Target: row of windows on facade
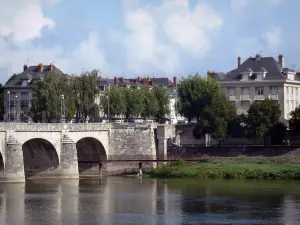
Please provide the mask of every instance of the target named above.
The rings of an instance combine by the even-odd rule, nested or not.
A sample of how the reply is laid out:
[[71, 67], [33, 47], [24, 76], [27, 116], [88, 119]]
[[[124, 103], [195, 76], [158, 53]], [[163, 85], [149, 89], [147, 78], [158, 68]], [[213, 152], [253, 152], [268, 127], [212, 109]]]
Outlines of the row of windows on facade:
[[[262, 87], [258, 87], [256, 88], [255, 89], [255, 94], [258, 95], [264, 95], [264, 88]], [[229, 88], [227, 89], [228, 91], [228, 95], [231, 96], [235, 96], [236, 94], [236, 88]], [[249, 87], [246, 87], [242, 88], [242, 95], [250, 95], [250, 89]], [[278, 95], [278, 87], [270, 87], [271, 93], [271, 95]]]

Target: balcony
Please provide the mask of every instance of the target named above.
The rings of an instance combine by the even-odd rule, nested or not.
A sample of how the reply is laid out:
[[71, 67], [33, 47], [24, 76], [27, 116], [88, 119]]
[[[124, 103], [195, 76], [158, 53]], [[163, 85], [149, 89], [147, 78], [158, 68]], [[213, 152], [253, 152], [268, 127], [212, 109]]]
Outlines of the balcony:
[[21, 105], [29, 105], [29, 100], [21, 100]]
[[264, 100], [265, 99], [264, 95], [255, 95], [254, 98], [254, 100]]
[[250, 95], [241, 95], [240, 98], [241, 101], [250, 101]]
[[269, 94], [269, 99], [274, 100], [278, 100], [278, 94], [271, 94], [270, 96]]
[[227, 99], [230, 101], [236, 101], [236, 97], [234, 96], [227, 96]]

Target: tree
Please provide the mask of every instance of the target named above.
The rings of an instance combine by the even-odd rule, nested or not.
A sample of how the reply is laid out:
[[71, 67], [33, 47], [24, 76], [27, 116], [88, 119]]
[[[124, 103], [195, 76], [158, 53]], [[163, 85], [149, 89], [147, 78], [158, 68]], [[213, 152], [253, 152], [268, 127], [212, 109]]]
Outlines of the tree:
[[248, 111], [248, 114], [245, 121], [247, 126], [248, 134], [253, 137], [264, 137], [264, 140], [271, 128], [273, 128], [279, 121], [281, 111], [279, 107], [279, 105], [276, 101], [268, 99], [266, 99], [262, 101], [257, 101], [250, 105], [250, 107]]
[[214, 96], [211, 103], [205, 106], [202, 113], [202, 119], [196, 127], [194, 131], [194, 136], [199, 137], [203, 136], [206, 134], [210, 134], [213, 139], [221, 141], [226, 139], [228, 131], [228, 123], [233, 120], [236, 116], [236, 109], [231, 102], [229, 102], [223, 95], [219, 94]]
[[283, 140], [284, 139], [286, 135], [287, 127], [282, 122], [278, 122], [269, 130], [269, 134], [271, 137], [271, 143], [274, 144], [282, 144]]
[[289, 121], [289, 126], [292, 131], [296, 133], [300, 133], [300, 107], [296, 107], [295, 110], [293, 110], [290, 114], [291, 117]]
[[123, 88], [123, 91], [125, 95], [126, 108], [126, 112], [125, 115], [127, 120], [130, 117], [138, 117], [142, 114], [144, 109], [144, 105], [145, 93], [143, 89], [139, 88]]
[[244, 137], [245, 135], [245, 126], [243, 126], [244, 123], [246, 118], [245, 114], [242, 114], [237, 116], [230, 121], [229, 120], [228, 127], [228, 134], [226, 135], [231, 135], [233, 137]]
[[201, 76], [197, 73], [194, 76], [190, 75], [186, 78], [182, 78], [182, 81], [178, 85], [179, 108], [179, 112], [191, 121], [195, 117], [199, 123], [202, 116], [203, 111], [206, 105], [210, 104], [212, 100], [215, 95], [221, 95], [221, 87], [215, 79], [209, 77], [205, 78]]
[[145, 88], [140, 89], [144, 92], [144, 95], [143, 110], [141, 115], [145, 118], [149, 118], [154, 117], [157, 115], [158, 115], [159, 107], [158, 99], [157, 99], [153, 90], [154, 89]]
[[[101, 98], [101, 106], [103, 111], [107, 116], [108, 112], [108, 107], [109, 107], [109, 117], [113, 117], [125, 115], [126, 111], [126, 100], [124, 92], [126, 90], [122, 87], [118, 88], [113, 86], [108, 90], [106, 92]], [[109, 102], [109, 106], [108, 106], [108, 102]]]
[[169, 102], [169, 95], [167, 87], [163, 86], [155, 86], [152, 90], [156, 99], [158, 105], [156, 117], [159, 118], [165, 117], [165, 115], [170, 113]]
[[31, 111], [32, 117], [35, 122], [40, 122], [44, 121], [49, 122], [53, 121], [58, 121], [62, 118], [63, 112], [61, 111], [62, 107], [62, 95], [64, 95], [65, 113], [65, 119], [69, 120], [73, 119], [75, 111], [75, 101], [74, 97], [73, 88], [69, 78], [62, 74], [54, 73], [46, 73], [42, 81], [41, 79], [33, 84], [32, 91]]
[[77, 110], [76, 114], [77, 120], [82, 119], [80, 120], [86, 121], [88, 117], [90, 119], [95, 119], [95, 112], [100, 110], [99, 109], [97, 105], [96, 100], [98, 97], [99, 99], [99, 82], [98, 75], [99, 71], [95, 70], [89, 72], [88, 71], [84, 72], [79, 76], [74, 76], [73, 79], [74, 96], [76, 100], [76, 110]]

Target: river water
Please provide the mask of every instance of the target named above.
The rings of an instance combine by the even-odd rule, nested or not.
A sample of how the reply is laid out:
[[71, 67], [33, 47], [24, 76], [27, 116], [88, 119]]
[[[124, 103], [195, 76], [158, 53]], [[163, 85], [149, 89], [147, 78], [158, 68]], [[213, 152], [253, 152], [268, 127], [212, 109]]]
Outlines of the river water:
[[25, 184], [0, 184], [0, 224], [20, 225], [25, 224], [31, 225], [90, 224], [115, 224], [119, 225], [126, 224], [150, 225], [205, 224], [235, 224], [239, 225], [246, 224], [276, 224], [295, 225], [300, 224], [300, 183], [287, 181], [255, 181], [201, 180], [161, 180], [132, 177], [109, 177], [101, 180], [63, 180], [29, 181]]

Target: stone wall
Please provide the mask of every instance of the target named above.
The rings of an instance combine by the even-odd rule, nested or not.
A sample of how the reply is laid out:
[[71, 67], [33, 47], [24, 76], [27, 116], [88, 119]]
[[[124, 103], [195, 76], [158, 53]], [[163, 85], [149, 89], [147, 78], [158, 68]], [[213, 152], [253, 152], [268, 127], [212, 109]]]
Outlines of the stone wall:
[[[150, 126], [145, 126], [143, 127], [128, 127], [126, 128], [116, 127], [111, 130], [110, 137], [110, 153], [108, 156], [108, 160], [148, 160], [156, 159], [156, 152], [154, 134], [154, 129]], [[122, 162], [110, 163], [107, 167], [108, 173], [118, 173], [121, 171], [126, 172], [126, 171], [135, 173], [139, 171], [140, 162], [136, 161], [137, 162]], [[155, 166], [155, 163], [151, 162], [142, 162], [142, 169], [146, 170]]]

